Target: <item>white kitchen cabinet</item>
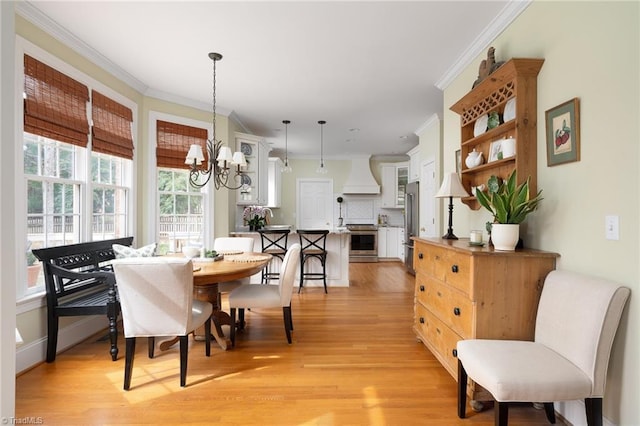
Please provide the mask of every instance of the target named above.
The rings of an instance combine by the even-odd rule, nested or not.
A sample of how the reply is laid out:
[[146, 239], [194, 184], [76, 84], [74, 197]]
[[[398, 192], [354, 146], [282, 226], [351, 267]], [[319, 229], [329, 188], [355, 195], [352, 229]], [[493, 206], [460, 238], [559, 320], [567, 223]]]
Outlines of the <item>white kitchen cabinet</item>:
[[419, 146], [415, 147], [406, 153], [410, 156], [409, 164], [409, 169], [408, 182], [414, 182], [419, 180], [420, 172], [420, 153]]
[[262, 137], [236, 132], [235, 135], [236, 149], [244, 154], [248, 165], [242, 170], [246, 177], [243, 177], [243, 186], [237, 190], [237, 196], [236, 200], [238, 205], [266, 205], [268, 201], [268, 154], [271, 149]]
[[399, 243], [399, 232], [402, 228], [388, 227], [378, 227], [378, 258], [399, 258], [400, 256], [398, 251]]
[[408, 183], [409, 163], [407, 162], [401, 162], [397, 163], [382, 163], [381, 166], [382, 184], [381, 207], [384, 208], [404, 208], [404, 197], [406, 184]]
[[403, 263], [405, 260], [405, 229], [403, 228], [398, 228], [398, 257]]
[[281, 186], [282, 168], [283, 164], [279, 157], [269, 157], [268, 162], [268, 197], [267, 206], [271, 208], [277, 208], [281, 207]]

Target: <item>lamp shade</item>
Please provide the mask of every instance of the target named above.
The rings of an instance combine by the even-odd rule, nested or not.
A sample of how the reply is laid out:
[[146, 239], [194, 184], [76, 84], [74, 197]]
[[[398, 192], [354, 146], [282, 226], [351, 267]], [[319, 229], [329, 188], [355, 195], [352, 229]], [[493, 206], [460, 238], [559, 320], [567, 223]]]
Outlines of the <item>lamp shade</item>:
[[443, 198], [450, 197], [457, 198], [468, 197], [469, 195], [466, 191], [462, 185], [457, 173], [456, 172], [445, 174], [443, 182], [438, 192], [435, 196], [437, 198]]
[[201, 165], [204, 160], [203, 150], [201, 146], [197, 144], [192, 144], [189, 150], [185, 160], [185, 164], [189, 164], [190, 165], [194, 163], [194, 160], [197, 165]]
[[245, 157], [243, 153], [239, 151], [238, 151], [233, 154], [232, 163], [233, 164], [241, 166], [245, 166], [247, 165]]
[[218, 155], [216, 159], [218, 163], [225, 162], [223, 161], [231, 162], [232, 158], [233, 158], [231, 149], [227, 146], [221, 146]]

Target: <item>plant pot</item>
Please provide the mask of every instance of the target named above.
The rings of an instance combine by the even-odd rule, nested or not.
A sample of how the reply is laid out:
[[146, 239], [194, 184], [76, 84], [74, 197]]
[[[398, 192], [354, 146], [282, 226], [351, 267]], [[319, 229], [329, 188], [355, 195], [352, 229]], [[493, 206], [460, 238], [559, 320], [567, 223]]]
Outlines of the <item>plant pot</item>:
[[503, 224], [493, 223], [491, 230], [491, 239], [495, 250], [502, 251], [514, 251], [519, 239], [519, 232], [520, 224]]
[[40, 262], [36, 264], [27, 266], [27, 280], [28, 288], [34, 287], [37, 283], [37, 281], [41, 268]]

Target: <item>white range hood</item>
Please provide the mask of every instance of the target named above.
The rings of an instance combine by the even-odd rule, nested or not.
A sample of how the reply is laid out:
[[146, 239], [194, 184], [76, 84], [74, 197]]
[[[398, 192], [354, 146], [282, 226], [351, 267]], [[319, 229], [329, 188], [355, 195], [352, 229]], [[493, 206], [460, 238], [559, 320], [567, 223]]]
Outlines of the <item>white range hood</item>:
[[369, 162], [370, 156], [358, 157], [352, 159], [351, 170], [343, 188], [342, 194], [380, 194], [380, 186], [372, 175]]

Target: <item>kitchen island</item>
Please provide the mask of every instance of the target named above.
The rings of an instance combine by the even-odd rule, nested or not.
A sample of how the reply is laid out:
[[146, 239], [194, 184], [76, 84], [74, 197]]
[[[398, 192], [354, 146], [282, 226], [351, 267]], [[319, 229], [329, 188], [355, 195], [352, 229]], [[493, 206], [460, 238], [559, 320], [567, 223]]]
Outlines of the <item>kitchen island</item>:
[[[333, 228], [327, 236], [326, 249], [328, 253], [326, 267], [328, 287], [349, 287], [349, 231], [345, 228]], [[254, 238], [254, 251], [260, 252], [262, 246], [260, 234], [254, 231], [238, 231], [230, 233], [230, 236], [243, 237], [250, 237]], [[292, 228], [288, 236], [287, 247], [300, 242], [299, 237], [295, 229]], [[321, 272], [321, 267], [317, 261], [312, 261], [305, 264], [305, 268], [309, 266], [309, 272]], [[305, 281], [304, 287], [323, 287], [322, 280]], [[257, 274], [251, 277], [251, 283], [261, 283], [261, 274]], [[299, 287], [299, 271], [296, 275], [296, 280], [295, 285]], [[278, 263], [278, 258], [273, 260]]]

